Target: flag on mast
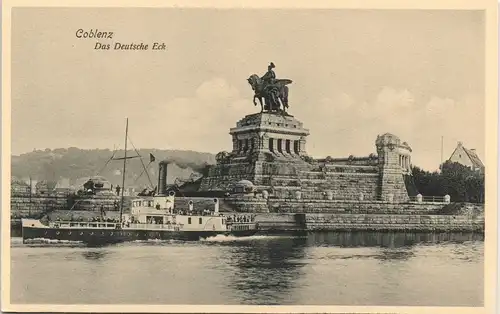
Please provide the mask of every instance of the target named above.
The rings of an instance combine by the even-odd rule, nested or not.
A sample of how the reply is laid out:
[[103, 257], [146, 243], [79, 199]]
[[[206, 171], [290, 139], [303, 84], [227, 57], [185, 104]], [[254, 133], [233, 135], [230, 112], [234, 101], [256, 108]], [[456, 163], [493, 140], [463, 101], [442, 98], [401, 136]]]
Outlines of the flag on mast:
[[150, 163], [154, 162], [156, 160], [155, 156], [151, 153], [149, 154], [150, 156]]

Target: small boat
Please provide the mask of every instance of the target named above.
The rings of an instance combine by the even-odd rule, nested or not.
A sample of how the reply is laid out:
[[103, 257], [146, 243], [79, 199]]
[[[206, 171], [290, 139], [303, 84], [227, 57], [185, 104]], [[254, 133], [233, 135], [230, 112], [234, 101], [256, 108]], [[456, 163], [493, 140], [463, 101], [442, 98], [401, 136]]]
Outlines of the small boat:
[[101, 245], [132, 241], [150, 240], [154, 239], [165, 240], [198, 240], [218, 235], [249, 236], [256, 234], [258, 230], [257, 225], [252, 219], [236, 219], [219, 212], [219, 199], [213, 198], [213, 209], [197, 210], [193, 208], [193, 200], [189, 201], [187, 209], [177, 209], [175, 205], [175, 193], [171, 191], [167, 193], [164, 190], [157, 195], [145, 196], [133, 199], [130, 214], [123, 214], [123, 207], [126, 165], [126, 160], [137, 156], [127, 157], [128, 118], [125, 136], [125, 157], [116, 159], [124, 161], [123, 170], [121, 202], [119, 219], [115, 222], [104, 219], [100, 221], [43, 221], [39, 219], [22, 219], [22, 235], [24, 244], [29, 240], [42, 239], [81, 242], [94, 245]]

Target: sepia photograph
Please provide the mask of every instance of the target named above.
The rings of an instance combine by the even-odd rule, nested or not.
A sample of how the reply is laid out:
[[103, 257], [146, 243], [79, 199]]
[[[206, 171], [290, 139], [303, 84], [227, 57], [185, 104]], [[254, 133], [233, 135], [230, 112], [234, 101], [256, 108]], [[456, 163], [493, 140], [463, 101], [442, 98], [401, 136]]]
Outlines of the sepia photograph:
[[3, 4], [2, 163], [2, 310], [86, 312], [362, 312], [483, 313], [494, 308], [497, 276], [497, 137], [498, 129], [497, 68], [497, 2], [491, 1], [466, 2], [389, 4], [379, 0], [363, 4], [253, 1], [188, 4], [175, 3], [35, 2], [10, 0]]

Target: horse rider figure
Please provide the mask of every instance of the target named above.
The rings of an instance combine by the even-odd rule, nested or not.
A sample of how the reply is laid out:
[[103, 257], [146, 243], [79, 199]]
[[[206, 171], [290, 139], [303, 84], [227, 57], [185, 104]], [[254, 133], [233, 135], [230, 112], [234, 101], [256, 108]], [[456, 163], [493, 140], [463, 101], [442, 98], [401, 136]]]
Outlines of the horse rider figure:
[[267, 86], [268, 86], [275, 83], [276, 79], [276, 75], [273, 69], [275, 68], [275, 66], [273, 62], [271, 62], [268, 67], [268, 70], [261, 79], [262, 79]]
[[276, 84], [276, 75], [274, 71], [275, 66], [273, 62], [271, 62], [268, 67], [268, 71], [266, 72], [262, 78], [261, 78], [264, 84], [264, 89], [271, 98], [271, 102], [275, 105], [273, 106], [269, 105], [269, 108], [271, 111], [274, 106], [278, 107], [279, 109], [280, 103], [277, 96], [278, 90]]
[[[286, 113], [286, 108], [288, 108], [288, 93], [289, 89], [287, 85], [292, 83], [292, 80], [288, 79], [277, 79], [274, 71], [275, 65], [271, 62], [268, 67], [268, 71], [261, 77], [257, 74], [253, 74], [246, 80], [251, 86], [254, 93], [253, 101], [254, 105], [257, 105], [256, 100], [259, 100], [261, 108], [261, 112], [268, 111], [273, 111]], [[281, 105], [283, 107], [280, 111]]]

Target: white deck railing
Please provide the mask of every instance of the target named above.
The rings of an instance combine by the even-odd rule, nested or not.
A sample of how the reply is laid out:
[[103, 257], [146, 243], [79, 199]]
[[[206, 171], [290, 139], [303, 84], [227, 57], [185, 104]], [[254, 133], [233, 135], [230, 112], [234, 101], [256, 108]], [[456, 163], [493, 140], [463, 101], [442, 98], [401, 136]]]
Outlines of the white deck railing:
[[55, 221], [57, 222], [52, 222], [48, 225], [58, 228], [69, 228], [67, 227], [76, 228], [110, 228], [115, 229], [118, 224], [119, 223], [101, 222], [79, 222], [59, 221]]
[[141, 229], [154, 229], [167, 230], [171, 230], [178, 231], [183, 228], [184, 225], [182, 224], [148, 224], [134, 223], [126, 226], [128, 227], [126, 228]]

